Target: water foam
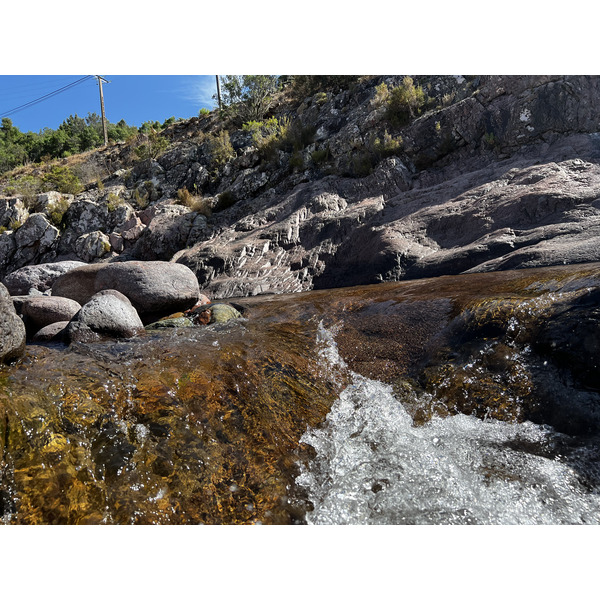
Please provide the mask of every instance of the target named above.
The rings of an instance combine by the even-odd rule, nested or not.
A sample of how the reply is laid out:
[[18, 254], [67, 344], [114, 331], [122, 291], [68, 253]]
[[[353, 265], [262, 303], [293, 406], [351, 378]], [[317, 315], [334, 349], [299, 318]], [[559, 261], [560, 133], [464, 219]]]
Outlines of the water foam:
[[[354, 374], [353, 383], [344, 390], [334, 404], [323, 426], [306, 431], [301, 440], [315, 449], [317, 455], [308, 465], [303, 465], [295, 483], [305, 490], [315, 509], [306, 515], [309, 524], [519, 524], [600, 523], [600, 491], [582, 485], [572, 461], [568, 463], [554, 450], [557, 434], [550, 428], [529, 423], [513, 424], [461, 415], [435, 419], [423, 426], [417, 428], [390, 386]], [[340, 365], [335, 343], [329, 335], [327, 358]], [[327, 339], [326, 332], [320, 331], [321, 339]]]

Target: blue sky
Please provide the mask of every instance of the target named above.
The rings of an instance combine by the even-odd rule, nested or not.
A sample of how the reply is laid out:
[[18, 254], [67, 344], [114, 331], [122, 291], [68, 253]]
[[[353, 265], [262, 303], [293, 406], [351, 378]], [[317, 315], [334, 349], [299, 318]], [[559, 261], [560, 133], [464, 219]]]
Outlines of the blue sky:
[[[145, 121], [163, 121], [169, 117], [186, 118], [197, 116], [200, 108], [214, 108], [212, 96], [216, 92], [215, 75], [101, 75], [111, 83], [103, 83], [103, 90], [106, 118], [113, 124], [123, 119], [130, 125], [140, 126]], [[38, 132], [46, 127], [56, 129], [70, 114], [86, 117], [88, 113], [101, 113], [98, 84], [95, 78], [85, 80], [37, 103], [17, 111], [13, 114], [5, 114], [18, 107], [39, 99], [81, 79], [83, 74], [67, 75], [0, 75], [0, 116], [6, 116], [23, 132], [29, 131]]]

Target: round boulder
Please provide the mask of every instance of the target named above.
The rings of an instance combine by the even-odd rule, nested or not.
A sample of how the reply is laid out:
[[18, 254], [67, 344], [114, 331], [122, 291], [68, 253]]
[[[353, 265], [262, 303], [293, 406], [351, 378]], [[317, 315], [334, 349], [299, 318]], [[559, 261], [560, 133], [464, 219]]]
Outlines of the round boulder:
[[68, 342], [79, 341], [89, 341], [103, 337], [128, 338], [135, 336], [144, 330], [143, 324], [136, 310], [125, 296], [116, 290], [103, 290], [92, 297], [82, 308], [66, 329], [66, 334]]
[[71, 298], [84, 305], [96, 292], [106, 289], [115, 289], [127, 296], [143, 320], [148, 323], [162, 316], [185, 310], [195, 305], [200, 295], [198, 282], [194, 274], [189, 268], [182, 264], [163, 261], [126, 261], [128, 262], [101, 263], [83, 266], [68, 272], [57, 279], [52, 286], [52, 294]]
[[41, 329], [33, 336], [32, 341], [35, 342], [56, 342], [63, 341], [63, 337], [65, 330], [69, 323], [69, 321], [59, 321], [46, 326]]
[[81, 310], [81, 305], [77, 302], [69, 298], [53, 296], [29, 296], [22, 300], [20, 310], [28, 332], [32, 334], [44, 327], [51, 324], [62, 321], [69, 321]]
[[4, 285], [0, 284], [0, 362], [7, 362], [19, 357], [23, 354], [25, 349], [26, 333], [24, 324], [15, 311], [9, 292]]

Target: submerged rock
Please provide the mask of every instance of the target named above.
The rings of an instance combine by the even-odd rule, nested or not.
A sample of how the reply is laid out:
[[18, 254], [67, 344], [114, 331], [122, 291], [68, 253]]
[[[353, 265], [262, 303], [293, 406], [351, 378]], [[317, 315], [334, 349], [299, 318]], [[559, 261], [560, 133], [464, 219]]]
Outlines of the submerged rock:
[[156, 330], [166, 328], [180, 328], [193, 327], [194, 323], [192, 319], [182, 316], [178, 317], [166, 318], [148, 325], [144, 328], [147, 330]]

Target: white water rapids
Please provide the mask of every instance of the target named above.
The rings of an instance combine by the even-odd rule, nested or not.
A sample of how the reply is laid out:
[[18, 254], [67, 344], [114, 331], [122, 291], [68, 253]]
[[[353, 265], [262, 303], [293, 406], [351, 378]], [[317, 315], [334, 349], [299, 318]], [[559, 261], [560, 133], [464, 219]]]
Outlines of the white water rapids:
[[[390, 386], [353, 374], [354, 383], [344, 390], [334, 404], [323, 426], [308, 430], [300, 440], [316, 449], [316, 457], [302, 468], [296, 482], [315, 508], [305, 516], [310, 524], [600, 524], [600, 491], [596, 486], [584, 485], [578, 474], [578, 461], [588, 470], [595, 460], [584, 447], [568, 454], [555, 450], [567, 436], [562, 436], [549, 427], [529, 423], [513, 424], [461, 415], [435, 419], [417, 428]], [[342, 364], [333, 337], [322, 328], [321, 335], [324, 343], [323, 358], [332, 363]]]

